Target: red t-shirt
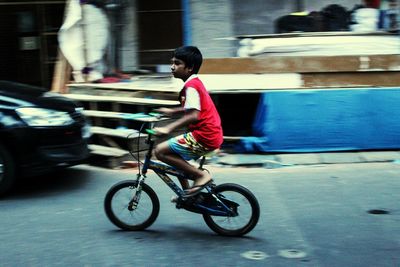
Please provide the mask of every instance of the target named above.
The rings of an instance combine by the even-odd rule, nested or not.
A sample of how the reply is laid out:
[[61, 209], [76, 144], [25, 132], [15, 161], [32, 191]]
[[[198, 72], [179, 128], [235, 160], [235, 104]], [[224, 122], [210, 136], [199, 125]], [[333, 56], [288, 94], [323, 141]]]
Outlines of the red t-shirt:
[[200, 110], [199, 117], [197, 122], [189, 125], [189, 129], [192, 133], [197, 142], [198, 142], [208, 149], [213, 150], [218, 148], [222, 145], [223, 139], [223, 133], [221, 124], [221, 120], [217, 110], [209, 94], [200, 79], [196, 77], [186, 82], [184, 88], [181, 90], [179, 100], [182, 106], [186, 105], [185, 104], [186, 96], [186, 88], [194, 88], [198, 92], [200, 99]]

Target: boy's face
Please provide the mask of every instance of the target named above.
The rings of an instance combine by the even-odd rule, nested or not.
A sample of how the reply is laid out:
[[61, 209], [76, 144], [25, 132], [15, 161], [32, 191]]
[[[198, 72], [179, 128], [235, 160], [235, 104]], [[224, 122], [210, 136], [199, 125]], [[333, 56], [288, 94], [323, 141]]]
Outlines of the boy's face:
[[185, 66], [187, 65], [181, 60], [174, 57], [171, 60], [171, 72], [175, 78], [177, 78], [181, 79], [185, 81], [191, 76], [193, 68], [189, 68]]

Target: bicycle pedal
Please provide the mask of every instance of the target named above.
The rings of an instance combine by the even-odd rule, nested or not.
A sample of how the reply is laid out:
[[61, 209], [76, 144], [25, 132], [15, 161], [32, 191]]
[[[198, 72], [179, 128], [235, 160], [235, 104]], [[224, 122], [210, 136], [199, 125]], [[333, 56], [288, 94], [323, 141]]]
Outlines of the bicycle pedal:
[[179, 209], [183, 207], [184, 205], [188, 204], [188, 199], [189, 199], [191, 198], [186, 198], [178, 197], [175, 203], [176, 203], [176, 208]]
[[193, 197], [193, 202], [197, 204], [201, 203], [203, 202], [205, 198], [204, 194], [207, 194], [202, 192], [198, 194]]
[[197, 201], [197, 197], [198, 195], [190, 197], [188, 197], [184, 198], [186, 197], [179, 198], [177, 204], [181, 205], [180, 206], [180, 207], [184, 207], [191, 206], [200, 202]]

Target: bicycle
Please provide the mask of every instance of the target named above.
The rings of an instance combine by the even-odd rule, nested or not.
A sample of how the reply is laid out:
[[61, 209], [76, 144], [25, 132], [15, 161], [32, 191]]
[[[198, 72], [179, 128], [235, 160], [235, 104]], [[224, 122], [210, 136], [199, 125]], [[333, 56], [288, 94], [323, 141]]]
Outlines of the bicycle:
[[[241, 236], [246, 234], [252, 230], [258, 222], [260, 214], [260, 209], [258, 201], [251, 191], [240, 185], [233, 183], [228, 183], [217, 185], [213, 182], [205, 187], [206, 192], [202, 192], [192, 197], [185, 197], [183, 189], [174, 182], [169, 176], [174, 176], [178, 178], [185, 178], [185, 174], [174, 168], [161, 162], [157, 162], [151, 159], [153, 150], [155, 143], [154, 132], [152, 129], [159, 118], [157, 118], [143, 123], [139, 133], [137, 148], [139, 152], [140, 134], [145, 124], [148, 124], [146, 143], [149, 146], [143, 163], [137, 156], [138, 166], [138, 173], [135, 180], [125, 180], [117, 183], [110, 188], [106, 194], [104, 202], [104, 206], [105, 212], [109, 220], [116, 226], [124, 230], [133, 231], [144, 230], [154, 223], [159, 213], [160, 203], [156, 193], [145, 181], [148, 170], [153, 170], [170, 188], [177, 195], [176, 208], [180, 209], [182, 208], [191, 212], [202, 214], [204, 220], [210, 229], [218, 234], [226, 236]], [[204, 167], [207, 156], [203, 156], [200, 160], [199, 169], [207, 171]], [[130, 151], [133, 157], [133, 151]]]

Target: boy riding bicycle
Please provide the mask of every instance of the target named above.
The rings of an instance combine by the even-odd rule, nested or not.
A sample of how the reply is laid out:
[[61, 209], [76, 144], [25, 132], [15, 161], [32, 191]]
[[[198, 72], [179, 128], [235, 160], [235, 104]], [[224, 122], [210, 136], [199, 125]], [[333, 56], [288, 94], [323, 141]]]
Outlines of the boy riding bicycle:
[[167, 115], [183, 114], [183, 116], [166, 126], [153, 128], [157, 135], [168, 135], [176, 129], [186, 126], [188, 126], [189, 131], [159, 144], [155, 149], [155, 155], [159, 160], [176, 168], [187, 174], [188, 178], [195, 181], [190, 188], [188, 180], [180, 180], [182, 187], [185, 191], [185, 196], [189, 197], [197, 194], [207, 185], [212, 181], [210, 174], [195, 167], [187, 162], [192, 159], [196, 159], [214, 150], [219, 149], [223, 141], [223, 134], [220, 117], [216, 108], [212, 100], [205, 87], [197, 75], [202, 63], [202, 55], [198, 48], [193, 46], [184, 46], [176, 49], [173, 56], [171, 66], [171, 71], [174, 77], [184, 80], [184, 86], [179, 95], [180, 107], [172, 108], [160, 108], [157, 111]]

